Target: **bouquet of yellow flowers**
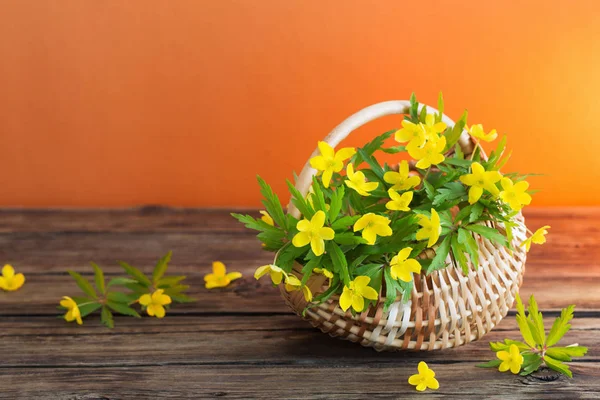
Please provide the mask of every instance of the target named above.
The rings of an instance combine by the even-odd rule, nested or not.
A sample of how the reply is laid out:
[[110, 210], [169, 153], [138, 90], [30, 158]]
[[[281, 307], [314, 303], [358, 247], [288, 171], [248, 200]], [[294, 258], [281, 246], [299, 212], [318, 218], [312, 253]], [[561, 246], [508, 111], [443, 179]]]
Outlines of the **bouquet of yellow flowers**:
[[[258, 177], [265, 209], [259, 219], [249, 215], [232, 214], [250, 229], [256, 230], [265, 250], [275, 252], [274, 263], [257, 268], [256, 279], [268, 274], [275, 285], [280, 285], [288, 304], [325, 331], [380, 348], [439, 348], [456, 346], [477, 338], [490, 329], [504, 316], [511, 305], [522, 278], [525, 250], [532, 243], [543, 243], [546, 226], [527, 239], [521, 209], [532, 202], [526, 175], [499, 172], [510, 156], [505, 154], [506, 137], [502, 138], [494, 151], [487, 158], [479, 141], [493, 142], [498, 136], [495, 130], [486, 133], [481, 124], [467, 126], [467, 112], [454, 124], [444, 113], [441, 93], [437, 110], [419, 104], [413, 94], [410, 101], [388, 102], [369, 107], [346, 120], [322, 141], [295, 183], [288, 182], [291, 199], [287, 214], [268, 184]], [[363, 123], [384, 114], [405, 114], [400, 127], [384, 133], [362, 147], [334, 149], [334, 145]], [[399, 164], [392, 166], [378, 161], [376, 154], [398, 154]], [[397, 145], [386, 145], [393, 137]]]

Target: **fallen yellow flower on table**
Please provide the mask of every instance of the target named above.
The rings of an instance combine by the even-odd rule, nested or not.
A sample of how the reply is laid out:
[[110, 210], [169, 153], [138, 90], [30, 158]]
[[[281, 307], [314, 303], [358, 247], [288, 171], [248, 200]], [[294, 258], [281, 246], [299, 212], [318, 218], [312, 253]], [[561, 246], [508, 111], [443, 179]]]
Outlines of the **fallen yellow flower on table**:
[[431, 247], [436, 244], [439, 238], [441, 231], [441, 226], [440, 219], [439, 215], [436, 210], [432, 208], [431, 211], [431, 216], [430, 218], [425, 215], [421, 214], [417, 214], [418, 220], [418, 224], [422, 227], [416, 234], [416, 239], [421, 240], [428, 239], [428, 243], [427, 247]]
[[398, 190], [407, 190], [419, 185], [420, 181], [420, 177], [415, 175], [414, 177], [409, 174], [409, 166], [407, 160], [402, 160], [399, 166], [399, 172], [389, 171], [384, 174], [384, 181], [388, 183], [393, 185], [391, 189]]
[[539, 244], [543, 244], [547, 241], [545, 236], [548, 232], [547, 230], [551, 228], [550, 226], [543, 226], [534, 232], [531, 237], [527, 238], [526, 240], [521, 243], [521, 246], [525, 245], [527, 253], [529, 251], [532, 243]]
[[139, 299], [140, 304], [146, 307], [147, 314], [150, 316], [155, 316], [158, 318], [163, 318], [166, 312], [164, 306], [171, 303], [171, 297], [165, 294], [163, 289], [157, 289], [154, 293], [150, 294], [146, 294], [142, 295]]
[[428, 366], [425, 362], [421, 361], [418, 365], [418, 374], [415, 374], [409, 377], [408, 383], [416, 386], [416, 391], [423, 391], [428, 388], [430, 389], [437, 390], [439, 387], [439, 383], [435, 377], [435, 372], [431, 369]]
[[68, 322], [74, 321], [75, 319], [78, 325], [82, 325], [82, 321], [81, 314], [79, 308], [77, 304], [71, 297], [67, 296], [63, 296], [63, 300], [59, 301], [61, 306], [67, 309], [66, 313], [63, 318]]
[[496, 182], [500, 181], [502, 177], [498, 171], [485, 171], [484, 167], [479, 162], [474, 162], [471, 167], [472, 173], [464, 175], [459, 178], [461, 182], [470, 187], [469, 192], [469, 203], [472, 204], [476, 203], [481, 197], [484, 189], [491, 193], [493, 196], [497, 197], [499, 193], [499, 190], [496, 185]]
[[392, 200], [386, 203], [386, 207], [388, 210], [405, 211], [410, 211], [409, 205], [413, 198], [413, 192], [406, 192], [401, 195], [392, 189], [388, 189], [388, 194]]
[[487, 135], [484, 131], [482, 124], [475, 124], [470, 127], [471, 128], [466, 128], [470, 135], [478, 139], [488, 142], [490, 142], [496, 139], [498, 135], [495, 129], [491, 130]]
[[379, 297], [377, 291], [368, 285], [371, 279], [369, 276], [358, 276], [347, 286], [345, 286], [339, 301], [340, 306], [344, 312], [351, 306], [357, 312], [361, 312], [364, 308], [364, 298], [371, 300], [375, 300]]
[[242, 275], [240, 272], [236, 272], [226, 273], [226, 267], [223, 263], [219, 261], [215, 261], [212, 266], [213, 272], [208, 274], [204, 276], [205, 286], [208, 290], [209, 289], [228, 286], [231, 282], [242, 277]]
[[257, 269], [254, 274], [255, 279], [259, 279], [263, 276], [268, 273], [270, 276], [273, 283], [277, 285], [281, 283], [284, 275], [287, 276], [287, 274], [279, 267], [275, 265], [269, 264], [270, 265], [265, 265], [258, 268]]
[[343, 161], [344, 161], [352, 157], [357, 151], [353, 148], [343, 148], [336, 152], [334, 150], [327, 142], [319, 141], [318, 143], [318, 147], [321, 154], [310, 159], [310, 165], [317, 170], [323, 172], [322, 179], [323, 185], [328, 189], [333, 173], [340, 172], [343, 168]]
[[297, 228], [299, 232], [292, 238], [292, 244], [296, 247], [303, 247], [310, 243], [312, 251], [317, 257], [324, 253], [324, 240], [332, 240], [335, 234], [334, 230], [328, 227], [324, 227], [326, 215], [322, 210], [318, 210], [310, 220], [305, 218], [297, 223]]
[[520, 352], [519, 348], [515, 344], [511, 344], [508, 351], [497, 351], [497, 358], [503, 361], [499, 366], [499, 371], [504, 372], [510, 369], [513, 374], [518, 374], [520, 370], [523, 363], [524, 359]]
[[444, 161], [446, 156], [442, 155], [446, 145], [446, 137], [440, 137], [442, 138], [427, 141], [427, 143], [422, 147], [407, 146], [407, 149], [410, 156], [417, 160], [416, 167], [420, 169], [427, 169], [432, 165], [436, 165]]
[[22, 287], [25, 281], [25, 276], [21, 273], [15, 274], [15, 270], [11, 265], [7, 264], [2, 269], [2, 276], [0, 276], [0, 289], [8, 291], [15, 291]]
[[420, 273], [421, 269], [420, 263], [415, 259], [409, 259], [410, 254], [412, 251], [412, 247], [406, 247], [400, 251], [397, 255], [393, 257], [390, 263], [391, 270], [390, 268], [391, 275], [393, 279], [400, 279], [405, 282], [410, 282], [413, 278], [412, 273]]
[[294, 275], [287, 275], [285, 282], [285, 287], [286, 291], [290, 292], [302, 290], [304, 297], [307, 302], [312, 302], [312, 293], [307, 285], [302, 285], [301, 281]]
[[529, 183], [525, 181], [520, 181], [515, 184], [508, 178], [504, 177], [501, 181], [501, 185], [504, 190], [499, 194], [500, 199], [504, 202], [508, 204], [514, 211], [518, 211], [522, 209], [524, 205], [529, 205], [532, 200], [531, 196], [525, 191], [529, 188]]
[[354, 172], [354, 168], [352, 164], [348, 164], [347, 169], [347, 177], [348, 179], [344, 182], [347, 186], [353, 189], [361, 195], [364, 196], [370, 196], [370, 192], [374, 190], [378, 187], [379, 183], [377, 182], [367, 182], [364, 173], [360, 171]]
[[353, 227], [354, 232], [361, 231], [362, 229], [362, 237], [366, 240], [368, 245], [374, 245], [376, 240], [377, 236], [391, 236], [393, 232], [389, 225], [391, 221], [389, 218], [372, 213], [368, 213], [359, 218], [355, 223]]
[[262, 214], [261, 220], [269, 225], [274, 226], [274, 221], [267, 211], [262, 210], [261, 209], [260, 214]]

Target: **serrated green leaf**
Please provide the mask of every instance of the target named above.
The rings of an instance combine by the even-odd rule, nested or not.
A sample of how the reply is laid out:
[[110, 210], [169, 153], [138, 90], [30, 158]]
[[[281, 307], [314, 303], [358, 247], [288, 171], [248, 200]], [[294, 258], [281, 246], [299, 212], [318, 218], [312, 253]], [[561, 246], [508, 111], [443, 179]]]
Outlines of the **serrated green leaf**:
[[103, 306], [102, 308], [101, 315], [101, 321], [106, 327], [110, 328], [114, 328], [114, 322], [112, 314], [110, 310], [107, 306]]
[[327, 244], [328, 254], [329, 254], [334, 267], [339, 273], [345, 286], [349, 286], [350, 278], [347, 261], [345, 255], [336, 243], [329, 241]]
[[[587, 354], [588, 348], [583, 346], [568, 346], [564, 347], [556, 347], [548, 348], [547, 351], [552, 350], [552, 352], [561, 353], [570, 357], [581, 357]], [[555, 357], [553, 354], [549, 353], [551, 357], [555, 358], [560, 359], [559, 357]]]
[[466, 250], [469, 255], [470, 260], [476, 270], [479, 265], [479, 249], [477, 243], [474, 238], [470, 232], [462, 228], [458, 229], [458, 239], [459, 243], [463, 244]]
[[527, 358], [524, 354], [524, 362], [520, 374], [521, 376], [525, 376], [530, 374], [538, 370], [541, 365], [543, 361], [541, 357], [537, 354], [533, 353], [528, 356]]
[[172, 276], [168, 277], [164, 277], [159, 280], [157, 284], [157, 288], [162, 288], [169, 287], [175, 285], [176, 285], [180, 282], [186, 279], [186, 276]]
[[519, 349], [521, 351], [525, 351], [530, 350], [530, 347], [526, 344], [522, 342], [508, 339], [505, 339], [504, 342], [491, 342], [489, 343], [490, 347], [491, 350], [495, 352], [502, 351], [508, 351], [508, 350], [512, 344], [516, 345]]
[[516, 295], [516, 303], [517, 313], [516, 319], [522, 336], [526, 343], [532, 348], [536, 348], [536, 342], [534, 339], [528, 324], [527, 322], [528, 320], [525, 314], [524, 306], [520, 297], [518, 293]]
[[130, 307], [126, 304], [112, 301], [108, 301], [107, 304], [112, 310], [120, 314], [124, 315], [133, 316], [137, 318], [141, 318], [141, 317], [134, 309]]
[[172, 251], [170, 251], [158, 261], [153, 271], [153, 282], [156, 284], [160, 278], [162, 278], [166, 272], [169, 263], [171, 259], [172, 253]]
[[406, 147], [402, 145], [397, 145], [399, 146], [394, 146], [387, 148], [381, 148], [382, 151], [389, 154], [395, 154], [400, 153], [406, 151]]
[[186, 295], [178, 292], [173, 292], [169, 291], [172, 289], [165, 289], [164, 294], [166, 294], [170, 296], [172, 300], [178, 303], [189, 303], [196, 302], [197, 300]]
[[[534, 324], [536, 328], [537, 332], [539, 336], [539, 341], [536, 340], [540, 345], [545, 345], [546, 339], [545, 330], [543, 322], [543, 317], [541, 313], [538, 308], [537, 303], [533, 295], [530, 296], [528, 307], [528, 317]], [[536, 334], [532, 331], [535, 340]]]
[[119, 263], [126, 273], [136, 280], [137, 282], [143, 286], [148, 287], [152, 285], [151, 281], [147, 278], [145, 274], [138, 269], [132, 266], [125, 262], [121, 261], [119, 261]]
[[481, 225], [474, 224], [470, 225], [466, 225], [465, 228], [473, 232], [477, 233], [483, 237], [493, 242], [501, 245], [506, 247], [508, 244], [506, 237], [499, 233], [496, 229]]
[[95, 299], [98, 297], [96, 292], [88, 280], [83, 277], [78, 273], [74, 271], [68, 270], [70, 271], [67, 271], [75, 281], [79, 288], [87, 295]]
[[477, 366], [475, 367], [482, 368], [497, 368], [502, 362], [501, 360], [497, 359], [493, 360], [491, 360], [485, 363], [475, 365]]
[[448, 129], [445, 134], [447, 144], [445, 151], [449, 150], [449, 149], [453, 148], [458, 141], [466, 124], [468, 113], [466, 109], [461, 117], [452, 128], [448, 133]]
[[83, 318], [102, 307], [102, 303], [93, 302], [95, 303], [89, 303], [81, 305], [77, 304], [80, 312], [81, 318]]
[[127, 294], [119, 292], [109, 292], [107, 295], [107, 299], [114, 302], [123, 303], [127, 304], [130, 303], [140, 297], [134, 294]]
[[304, 218], [311, 219], [314, 215], [315, 212], [313, 206], [308, 202], [306, 200], [302, 195], [289, 180], [286, 180], [287, 185], [292, 197], [291, 196], [291, 201], [296, 207], [300, 212]]
[[92, 262], [91, 264], [94, 270], [94, 274], [95, 284], [98, 291], [103, 294], [106, 292], [104, 275], [102, 269], [96, 264]]
[[458, 263], [464, 275], [467, 276], [469, 272], [468, 262], [465, 253], [466, 250], [464, 246], [458, 242], [458, 235], [452, 235], [451, 244], [451, 248], [454, 258]]
[[550, 331], [547, 338], [546, 342], [547, 346], [552, 346], [559, 342], [566, 332], [570, 330], [571, 326], [569, 323], [573, 316], [575, 305], [570, 305], [566, 308], [562, 309], [560, 317], [556, 318]]
[[477, 221], [481, 216], [484, 210], [484, 205], [478, 202], [473, 205], [471, 212], [469, 216], [469, 222], [473, 223]]
[[344, 232], [342, 233], [336, 233], [333, 240], [337, 243], [343, 245], [354, 245], [361, 244], [367, 242], [360, 236], [358, 236], [351, 232]]
[[257, 180], [259, 184], [261, 193], [263, 197], [262, 203], [263, 203], [268, 213], [272, 217], [276, 224], [283, 228], [283, 229], [288, 230], [287, 224], [287, 220], [284, 214], [280, 201], [278, 197], [273, 191], [271, 187], [259, 176], [257, 176]]
[[433, 201], [433, 206], [438, 206], [445, 203], [451, 202], [455, 200], [463, 198], [467, 199], [467, 193], [464, 186], [459, 182], [451, 182], [444, 185], [444, 187], [438, 189]]
[[353, 225], [361, 216], [359, 215], [355, 215], [357, 216], [345, 216], [339, 219], [332, 224], [331, 223], [331, 228], [335, 230], [345, 229], [349, 226]]
[[342, 207], [345, 191], [344, 186], [338, 186], [333, 192], [330, 201], [330, 205], [328, 213], [329, 215], [329, 221], [336, 221], [340, 213]]
[[441, 91], [438, 96], [438, 112], [436, 115], [436, 120], [435, 118], [436, 123], [438, 123], [442, 121], [442, 116], [444, 112], [444, 104], [443, 95]]
[[429, 274], [434, 271], [444, 268], [446, 265], [446, 259], [449, 253], [451, 245], [451, 239], [452, 235], [447, 235], [436, 250], [435, 249], [436, 254], [433, 259], [431, 263], [426, 271], [426, 274]]
[[544, 358], [544, 360], [545, 364], [550, 368], [571, 378], [572, 378], [572, 373], [567, 365], [563, 364], [562, 362], [551, 357], [547, 355]]

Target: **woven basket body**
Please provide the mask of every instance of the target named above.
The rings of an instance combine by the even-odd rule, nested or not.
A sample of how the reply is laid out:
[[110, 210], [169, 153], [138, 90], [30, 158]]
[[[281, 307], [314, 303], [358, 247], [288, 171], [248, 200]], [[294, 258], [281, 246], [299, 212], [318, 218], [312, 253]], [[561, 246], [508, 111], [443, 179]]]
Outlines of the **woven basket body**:
[[[520, 244], [527, 237], [522, 214], [516, 216], [517, 225], [513, 230], [513, 252], [474, 234], [479, 246], [479, 266], [476, 270], [472, 265], [467, 277], [455, 264], [450, 253], [446, 261], [451, 266], [427, 275], [414, 276], [414, 286], [410, 300], [404, 302], [399, 298], [384, 312], [384, 298], [359, 315], [353, 316], [350, 311], [344, 312], [339, 306], [339, 296], [333, 296], [326, 302], [308, 309], [304, 316], [312, 325], [333, 336], [347, 339], [379, 350], [435, 350], [456, 347], [480, 338], [498, 324], [512, 306], [523, 277], [526, 255]], [[386, 115], [408, 113], [409, 101], [390, 101], [371, 106], [351, 116], [331, 132], [324, 140], [334, 147], [353, 130], [374, 119]], [[280, 289], [286, 303], [300, 316], [307, 305], [301, 291], [287, 292], [281, 284]], [[315, 172], [307, 162], [295, 185], [302, 194], [306, 195]], [[327, 290], [327, 279], [321, 275], [312, 275], [306, 283], [314, 294]], [[472, 152], [474, 146], [467, 132], [463, 132], [459, 144], [466, 156]], [[298, 210], [290, 204], [287, 211], [298, 217]], [[295, 264], [294, 273], [301, 278], [301, 265]], [[442, 120], [449, 126], [453, 126], [454, 122], [444, 115]], [[430, 113], [437, 112], [433, 108], [422, 105]], [[316, 149], [313, 156], [319, 153]]]

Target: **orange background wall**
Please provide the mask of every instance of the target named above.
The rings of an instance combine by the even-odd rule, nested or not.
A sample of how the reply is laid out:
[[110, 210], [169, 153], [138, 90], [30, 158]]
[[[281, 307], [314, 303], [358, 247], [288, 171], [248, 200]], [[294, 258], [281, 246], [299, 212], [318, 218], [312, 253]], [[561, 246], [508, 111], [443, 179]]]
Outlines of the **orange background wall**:
[[[514, 156], [506, 169], [545, 173], [547, 177], [530, 179], [534, 187], [542, 190], [534, 198], [534, 205], [600, 205], [600, 118], [600, 3], [596, 1], [360, 1], [203, 0], [185, 1], [81, 1], [5, 0], [0, 5], [0, 206], [119, 206], [151, 203], [187, 206], [254, 206], [260, 204], [255, 174], [261, 174], [286, 200], [284, 179], [300, 169], [318, 140], [348, 115], [369, 104], [390, 99], [407, 99], [414, 90], [421, 101], [435, 105], [438, 91], [444, 91], [449, 116], [457, 118], [465, 107], [469, 109], [469, 120], [508, 134]], [[362, 129], [347, 142], [354, 146], [399, 124], [399, 119], [390, 117]]]

